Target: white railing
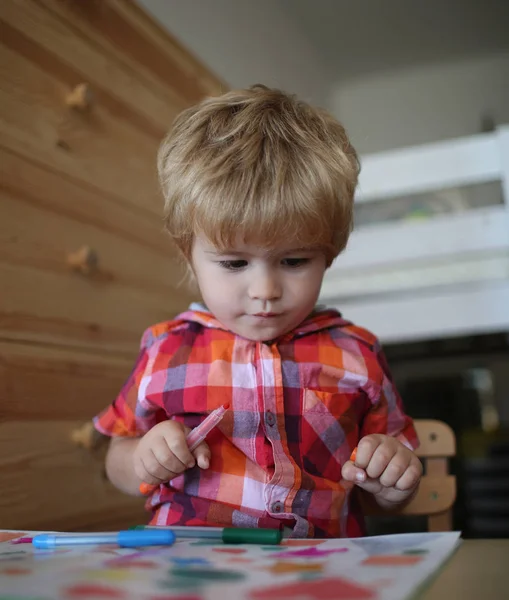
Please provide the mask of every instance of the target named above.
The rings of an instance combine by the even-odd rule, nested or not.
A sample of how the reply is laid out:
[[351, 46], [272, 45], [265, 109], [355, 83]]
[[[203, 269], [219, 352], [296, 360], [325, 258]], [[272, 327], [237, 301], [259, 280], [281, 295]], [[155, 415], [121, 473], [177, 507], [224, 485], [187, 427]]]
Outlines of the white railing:
[[425, 194], [439, 194], [443, 190], [458, 189], [458, 196], [465, 186], [496, 182], [500, 187], [499, 199], [489, 206], [473, 207], [418, 219], [395, 219], [359, 227], [353, 233], [347, 250], [335, 262], [326, 276], [321, 296], [323, 302], [337, 307], [345, 316], [373, 330], [385, 340], [419, 339], [447, 335], [458, 335], [484, 331], [509, 331], [509, 127], [505, 126], [492, 133], [363, 157], [357, 204], [365, 211], [368, 202], [379, 211], [381, 202], [389, 203], [399, 197], [421, 194], [421, 204]]

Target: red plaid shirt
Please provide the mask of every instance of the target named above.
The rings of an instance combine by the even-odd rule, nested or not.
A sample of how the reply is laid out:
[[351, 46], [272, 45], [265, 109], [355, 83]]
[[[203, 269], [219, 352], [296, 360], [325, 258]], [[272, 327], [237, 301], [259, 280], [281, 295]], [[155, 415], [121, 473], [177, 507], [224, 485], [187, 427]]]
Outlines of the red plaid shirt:
[[355, 537], [364, 533], [363, 518], [348, 487], [341, 484], [341, 469], [360, 439], [367, 434], [380, 433], [395, 436], [411, 449], [417, 446], [417, 437], [411, 420], [404, 412], [378, 341], [372, 334], [343, 319], [335, 310], [316, 311], [297, 328], [274, 342], [266, 343], [247, 340], [228, 331], [204, 308], [195, 305], [174, 320], [155, 325], [145, 332], [135, 367], [117, 399], [95, 419], [96, 429], [109, 436], [141, 436], [164, 419], [177, 419], [194, 428], [209, 412], [228, 401], [232, 408], [207, 438], [212, 456], [209, 470], [194, 468], [158, 488], [146, 503], [153, 512], [152, 525], [202, 525], [260, 527], [291, 526], [295, 537]]

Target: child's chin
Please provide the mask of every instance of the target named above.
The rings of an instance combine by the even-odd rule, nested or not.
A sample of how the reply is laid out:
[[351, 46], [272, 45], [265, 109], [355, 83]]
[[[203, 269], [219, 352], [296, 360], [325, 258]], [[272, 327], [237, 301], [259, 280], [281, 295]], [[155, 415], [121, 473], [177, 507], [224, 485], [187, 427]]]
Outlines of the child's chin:
[[254, 341], [263, 342], [267, 342], [275, 339], [279, 337], [284, 334], [288, 330], [284, 328], [271, 326], [249, 327], [244, 327], [241, 331], [235, 332], [246, 338]]

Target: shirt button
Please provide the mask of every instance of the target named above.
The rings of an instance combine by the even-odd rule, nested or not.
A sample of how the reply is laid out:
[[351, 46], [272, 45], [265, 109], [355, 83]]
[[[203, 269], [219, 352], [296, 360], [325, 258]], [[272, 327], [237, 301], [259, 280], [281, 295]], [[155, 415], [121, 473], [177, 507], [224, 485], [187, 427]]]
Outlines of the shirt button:
[[266, 416], [266, 422], [269, 426], [273, 427], [276, 421], [275, 416], [271, 411], [267, 411]]
[[272, 504], [271, 511], [274, 513], [279, 513], [283, 511], [283, 503], [279, 501], [277, 501]]

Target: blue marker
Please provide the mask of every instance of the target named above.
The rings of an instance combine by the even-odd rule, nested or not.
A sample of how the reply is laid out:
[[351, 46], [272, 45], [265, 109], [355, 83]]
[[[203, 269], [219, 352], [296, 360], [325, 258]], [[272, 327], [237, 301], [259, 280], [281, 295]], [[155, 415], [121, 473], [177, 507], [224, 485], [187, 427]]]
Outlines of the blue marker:
[[41, 534], [33, 537], [32, 543], [35, 548], [42, 549], [52, 549], [58, 546], [79, 545], [116, 544], [122, 547], [138, 547], [160, 545], [172, 545], [175, 540], [175, 535], [171, 530], [165, 529], [148, 529], [146, 530], [132, 530], [109, 533], [85, 534]]

